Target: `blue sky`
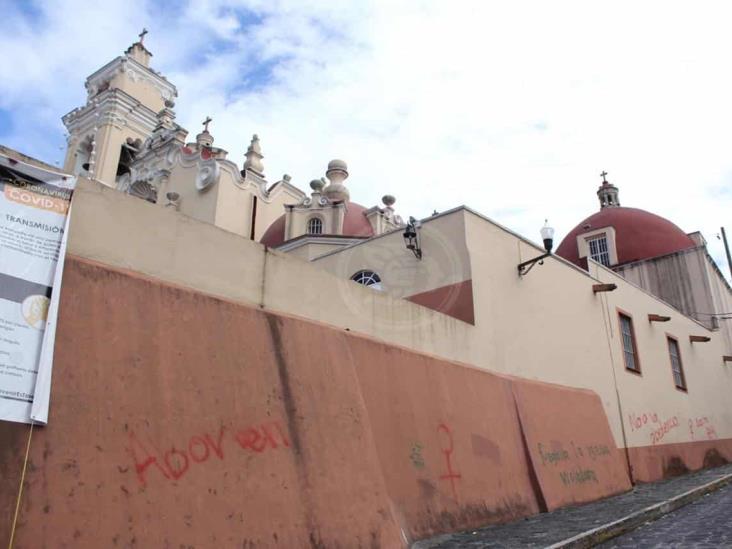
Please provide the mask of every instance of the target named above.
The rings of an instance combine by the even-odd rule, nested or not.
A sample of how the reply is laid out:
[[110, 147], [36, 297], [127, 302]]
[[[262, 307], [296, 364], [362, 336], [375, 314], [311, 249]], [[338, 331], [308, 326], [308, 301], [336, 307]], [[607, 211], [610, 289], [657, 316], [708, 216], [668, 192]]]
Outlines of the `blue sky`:
[[154, 54], [152, 65], [178, 87], [177, 118], [195, 136], [205, 115], [211, 115], [214, 138], [240, 164], [252, 133], [260, 135], [267, 175], [273, 182], [287, 172], [301, 188], [323, 173], [328, 160], [339, 157], [349, 162], [351, 197], [366, 205], [376, 204], [384, 193], [395, 194], [399, 213], [419, 216], [464, 203], [536, 241], [544, 219], [548, 217], [560, 237], [599, 206], [595, 194], [603, 169], [620, 189], [620, 203], [662, 214], [688, 232], [701, 229], [725, 274], [722, 246], [716, 236], [723, 223], [732, 234], [732, 108], [732, 74], [727, 69], [732, 37], [727, 28], [732, 9], [727, 2], [603, 2], [589, 1], [466, 2], [335, 1], [283, 2], [275, 0], [156, 2], [145, 0], [83, 2], [79, 0], [19, 1], [0, 0], [0, 9], [12, 34], [4, 37], [0, 87], [0, 142], [52, 163], [62, 157], [65, 143], [60, 116], [85, 102], [84, 78], [130, 46], [143, 26], [150, 30], [145, 43]]

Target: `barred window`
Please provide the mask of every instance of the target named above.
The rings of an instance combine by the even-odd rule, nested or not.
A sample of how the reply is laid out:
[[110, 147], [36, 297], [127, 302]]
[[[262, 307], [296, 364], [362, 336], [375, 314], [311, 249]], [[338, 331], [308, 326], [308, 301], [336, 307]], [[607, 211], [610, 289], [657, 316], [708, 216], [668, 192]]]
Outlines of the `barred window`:
[[382, 290], [381, 280], [378, 274], [373, 271], [369, 270], [361, 270], [354, 274], [351, 278], [351, 280], [363, 285], [371, 287], [373, 289]]
[[633, 327], [632, 318], [622, 313], [619, 313], [620, 330], [622, 339], [623, 351], [625, 365], [628, 370], [638, 373], [640, 373], [640, 367], [638, 358], [637, 347]]
[[321, 219], [317, 217], [313, 217], [308, 220], [307, 225], [307, 234], [322, 234], [323, 228], [323, 224]]
[[604, 234], [599, 236], [592, 238], [587, 241], [591, 258], [605, 266], [610, 267], [610, 259], [606, 235]]
[[686, 385], [684, 373], [677, 340], [671, 337], [667, 337], [668, 346], [672, 371], [676, 387], [683, 390], [686, 390]]

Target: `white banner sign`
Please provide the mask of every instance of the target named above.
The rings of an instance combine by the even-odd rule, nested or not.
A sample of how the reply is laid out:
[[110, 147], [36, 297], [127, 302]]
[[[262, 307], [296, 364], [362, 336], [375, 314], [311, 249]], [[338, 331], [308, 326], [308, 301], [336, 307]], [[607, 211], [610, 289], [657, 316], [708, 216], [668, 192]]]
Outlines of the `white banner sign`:
[[[36, 400], [45, 405], [45, 416], [42, 412], [35, 421], [46, 423], [50, 386], [50, 359], [46, 365], [48, 370], [43, 377], [39, 375], [39, 362], [44, 344], [47, 322], [51, 321], [55, 334], [55, 318], [48, 311], [56, 311], [60, 287], [54, 285], [59, 258], [65, 251], [60, 249], [67, 224], [67, 217], [75, 181], [73, 177], [49, 171], [0, 155], [0, 420], [31, 423], [31, 408]], [[36, 382], [46, 377], [48, 381], [39, 392]]]

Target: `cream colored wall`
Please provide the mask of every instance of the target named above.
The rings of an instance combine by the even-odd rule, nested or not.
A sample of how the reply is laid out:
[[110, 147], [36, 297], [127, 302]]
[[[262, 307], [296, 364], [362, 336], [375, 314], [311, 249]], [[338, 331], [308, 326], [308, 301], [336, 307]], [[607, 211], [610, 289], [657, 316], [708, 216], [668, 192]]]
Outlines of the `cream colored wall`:
[[184, 166], [179, 163], [174, 166], [166, 183], [162, 184], [158, 192], [158, 205], [163, 208], [167, 202], [166, 197], [167, 192], [176, 192], [180, 195], [179, 204], [180, 213], [203, 222], [213, 224], [215, 220], [218, 197], [221, 187], [218, 183], [200, 192], [196, 187], [195, 183], [198, 172], [198, 166], [195, 162], [190, 166]]
[[361, 270], [374, 270], [381, 277], [383, 289], [396, 297], [405, 297], [470, 279], [471, 275], [469, 255], [465, 243], [465, 219], [462, 211], [454, 214], [441, 216], [425, 222], [419, 230], [423, 257], [420, 261], [406, 248], [402, 234], [404, 230], [398, 230], [345, 249], [336, 253], [317, 258], [314, 264], [341, 279], [348, 280], [352, 275]]
[[336, 249], [342, 248], [343, 246], [337, 244], [316, 242], [318, 241], [313, 241], [286, 251], [287, 255], [308, 261], [311, 261], [320, 256]]
[[[224, 298], [297, 315], [378, 337], [390, 342], [441, 356], [464, 360], [468, 358], [469, 338], [465, 323], [381, 292], [375, 292], [352, 282], [333, 277], [309, 263], [266, 249], [262, 245], [169, 209], [158, 206], [80, 178], [74, 197], [74, 208], [70, 226], [68, 253], [134, 271]], [[435, 337], [435, 333], [450, 334], [450, 338]], [[149, 237], [153, 227], [155, 238]]]
[[[591, 263], [592, 277], [557, 257], [550, 258], [521, 278], [516, 274], [516, 264], [543, 253], [541, 248], [531, 246], [478, 216], [468, 217], [468, 244], [472, 259], [477, 331], [481, 333], [480, 340], [490, 342], [484, 352], [491, 369], [546, 381], [592, 389], [600, 395], [617, 441], [621, 444], [624, 428], [630, 446], [651, 445], [648, 422], [642, 430], [630, 430], [628, 415], [655, 412], [658, 417], [684, 419], [685, 429], [673, 428], [673, 437], [664, 441], [679, 442], [692, 440], [687, 424], [691, 418], [714, 418], [719, 437], [732, 437], [732, 418], [727, 410], [732, 387], [732, 368], [722, 366], [722, 335], [711, 331], [596, 263]], [[631, 313], [635, 319], [637, 343], [643, 370], [642, 377], [626, 371], [617, 326], [617, 307]], [[687, 374], [689, 394], [677, 390], [673, 382], [665, 331], [673, 333], [678, 339]], [[591, 286], [599, 281], [617, 284], [616, 292], [594, 294]], [[671, 316], [672, 322], [660, 324], [648, 322], [648, 313]], [[689, 344], [689, 334], [712, 336], [711, 343]], [[615, 380], [622, 398], [618, 403]]]
[[599, 297], [593, 294], [592, 285], [597, 282], [583, 272], [555, 256], [545, 260], [543, 265], [536, 265], [524, 276], [518, 277], [517, 265], [544, 253], [544, 249], [529, 244], [475, 214], [466, 214], [467, 237], [473, 275], [473, 286], [477, 342], [482, 348], [476, 365], [496, 371], [549, 382], [591, 389], [598, 393], [605, 407], [616, 441], [621, 445], [623, 438], [613, 380], [613, 370], [603, 323], [603, 308]]
[[[732, 369], [723, 362], [723, 336], [718, 332], [712, 332], [635, 286], [627, 283], [622, 277], [593, 262], [590, 267], [593, 274], [603, 282], [617, 284], [618, 288], [612, 292], [600, 294], [605, 315], [604, 319], [623, 411], [623, 419], [629, 446], [645, 446], [657, 443], [685, 442], [708, 439], [706, 428], [709, 424], [719, 438], [732, 437], [732, 410], [729, 405], [732, 392]], [[632, 316], [641, 370], [641, 375], [626, 370], [619, 331], [618, 309]], [[672, 373], [666, 335], [674, 336], [678, 341], [688, 392], [676, 389]], [[654, 440], [654, 433], [665, 421], [674, 424], [660, 439]], [[644, 413], [647, 418], [657, 417], [657, 424], [650, 420], [639, 428], [632, 425], [631, 416], [643, 419]], [[657, 314], [672, 317], [669, 322], [649, 322], [647, 314]], [[690, 343], [689, 335], [711, 336], [711, 341], [704, 343]], [[696, 427], [700, 421], [706, 425]]]
[[118, 73], [110, 82], [110, 88], [117, 88], [127, 93], [155, 112], [156, 113], [164, 108], [164, 101], [160, 91], [147, 80], [133, 80], [125, 73]]
[[234, 164], [221, 164], [221, 177], [217, 185], [218, 189], [214, 222], [217, 226], [248, 238], [251, 234], [251, 228], [254, 197], [257, 196], [257, 206], [255, 224], [254, 239], [258, 241], [273, 222], [285, 213], [285, 204], [291, 204], [297, 201], [298, 197], [284, 189], [276, 190], [272, 195], [263, 198], [253, 184], [248, 182], [244, 185], [240, 184], [238, 172]]
[[[677, 415], [677, 421], [706, 416], [714, 423], [718, 437], [732, 437], [732, 418], [726, 410], [732, 390], [732, 368], [722, 365], [720, 338], [607, 270], [595, 268], [597, 279], [557, 258], [550, 258], [523, 277], [518, 277], [515, 265], [543, 251], [467, 210], [460, 210], [424, 224], [445, 228], [445, 243], [455, 243], [462, 233], [470, 251], [467, 265], [475, 294], [476, 322], [473, 326], [385, 293], [373, 291], [349, 281], [331, 264], [336, 276], [326, 272], [324, 259], [309, 263], [267, 249], [256, 243], [204, 223], [83, 180], [75, 193], [68, 252], [145, 274], [225, 298], [316, 320], [423, 352], [492, 370], [596, 391], [604, 403], [616, 441], [621, 446], [628, 413], [654, 413], [662, 417]], [[644, 376], [625, 373], [615, 321], [617, 305], [634, 315]], [[688, 395], [675, 390], [661, 330], [672, 332], [678, 337], [689, 388]], [[384, 270], [387, 279], [411, 260], [398, 232], [371, 241], [395, 263]], [[667, 325], [644, 326], [641, 319], [650, 312], [674, 317]], [[650, 445], [648, 432], [625, 430], [630, 445]], [[593, 294], [592, 284], [607, 280], [619, 285], [615, 293]], [[675, 428], [663, 441], [690, 440], [688, 429]], [[688, 334], [711, 335], [711, 343], [689, 345]], [[425, 237], [425, 254], [436, 252], [433, 241]], [[353, 258], [365, 253], [366, 245], [350, 249]], [[355, 258], [345, 272], [358, 265]], [[619, 408], [616, 385], [622, 394]]]
[[[248, 238], [251, 233], [252, 211], [254, 194], [252, 190], [240, 186], [235, 182], [239, 174], [232, 171], [230, 166], [220, 165], [221, 173], [219, 181], [216, 185], [217, 191], [215, 218], [214, 222], [217, 226]], [[260, 209], [258, 204], [257, 209]]]

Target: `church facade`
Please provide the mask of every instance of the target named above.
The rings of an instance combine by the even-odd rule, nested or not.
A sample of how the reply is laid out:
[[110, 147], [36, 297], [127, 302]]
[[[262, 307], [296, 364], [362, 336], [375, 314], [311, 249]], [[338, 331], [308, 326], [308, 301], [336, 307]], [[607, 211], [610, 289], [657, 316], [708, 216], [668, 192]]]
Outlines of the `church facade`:
[[[288, 174], [271, 184], [265, 174], [260, 138], [254, 134], [244, 156], [241, 170], [228, 156], [228, 152], [215, 146], [208, 117], [193, 141], [187, 141], [188, 132], [175, 122], [174, 102], [178, 94], [176, 87], [150, 66], [152, 54], [145, 46], [143, 34], [123, 54], [87, 77], [87, 103], [62, 117], [70, 135], [64, 171], [90, 178], [147, 201], [209, 223], [318, 265], [342, 276], [428, 304], [451, 308], [435, 297], [456, 293], [452, 285], [459, 285], [457, 307], [470, 317], [468, 276], [462, 273], [416, 279], [409, 266], [386, 259], [399, 250], [384, 250], [387, 241], [399, 248], [399, 231], [407, 225], [394, 209], [395, 197], [385, 194], [381, 204], [367, 208], [352, 200], [346, 183], [349, 173], [346, 162], [332, 159], [321, 178], [311, 180], [309, 193], [295, 186]], [[611, 269], [713, 330], [722, 330], [728, 348], [732, 350], [732, 327], [723, 314], [732, 310], [732, 290], [707, 251], [702, 234], [686, 234], [668, 220], [643, 210], [620, 206], [619, 189], [607, 180], [603, 171], [603, 182], [597, 192], [601, 210], [578, 224], [560, 243], [556, 254], [586, 270], [589, 258]], [[352, 259], [368, 250], [387, 255], [353, 263]], [[424, 223], [419, 235], [424, 240], [434, 224]], [[431, 270], [441, 273], [447, 263], [442, 262]], [[397, 232], [386, 240], [378, 237]], [[348, 250], [357, 243], [359, 252]]]
[[385, 196], [383, 205], [366, 208], [352, 201], [344, 180], [350, 175], [343, 160], [332, 160], [325, 171], [325, 178], [312, 180], [309, 194], [294, 186], [288, 174], [271, 184], [265, 175], [260, 139], [255, 133], [245, 154], [242, 170], [228, 158], [228, 152], [214, 145], [214, 138], [209, 128], [210, 118], [204, 120], [203, 129], [190, 143], [185, 140], [189, 132], [175, 122], [174, 107], [178, 89], [150, 66], [151, 52], [145, 47], [143, 32], [139, 40], [118, 57], [88, 77], [86, 83], [87, 103], [62, 117], [69, 134], [64, 168], [66, 172], [84, 176], [163, 207], [171, 207], [189, 216], [308, 259], [353, 242], [392, 230], [402, 225], [402, 219], [393, 211], [394, 197]]

